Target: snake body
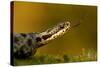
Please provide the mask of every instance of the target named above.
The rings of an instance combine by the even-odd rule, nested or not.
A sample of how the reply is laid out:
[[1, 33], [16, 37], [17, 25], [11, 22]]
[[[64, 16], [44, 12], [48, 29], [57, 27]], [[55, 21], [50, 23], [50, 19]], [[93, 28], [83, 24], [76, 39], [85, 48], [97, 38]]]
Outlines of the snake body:
[[50, 41], [53, 40], [67, 32], [70, 28], [70, 22], [66, 21], [64, 22], [58, 23], [58, 24], [51, 28], [47, 29], [47, 30], [40, 33], [33, 32], [31, 33], [13, 33], [13, 51], [14, 57], [19, 58], [23, 58], [31, 56], [35, 54], [38, 48], [39, 48], [45, 45]]

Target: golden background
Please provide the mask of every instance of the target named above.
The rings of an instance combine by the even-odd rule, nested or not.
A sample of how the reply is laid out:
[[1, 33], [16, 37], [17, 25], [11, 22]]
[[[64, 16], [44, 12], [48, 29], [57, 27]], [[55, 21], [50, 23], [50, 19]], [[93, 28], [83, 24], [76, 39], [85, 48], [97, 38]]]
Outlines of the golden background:
[[97, 7], [95, 6], [86, 6], [74, 5], [58, 4], [41, 3], [29, 2], [20, 2], [16, 1], [15, 0], [13, 8], [14, 6], [13, 12], [14, 10], [13, 16], [13, 20], [14, 32], [23, 33], [36, 32], [40, 32], [44, 31], [48, 28], [53, 26], [58, 23], [62, 21], [67, 20], [71, 22], [71, 26], [72, 25], [79, 23], [81, 24], [78, 27], [74, 28], [73, 28], [67, 33], [63, 36], [56, 39], [57, 40], [52, 41], [48, 44], [43, 47], [39, 48], [36, 54], [39, 55], [45, 54], [56, 55], [68, 54], [73, 55], [77, 55], [81, 53], [82, 49], [92, 49], [96, 51], [97, 47]]

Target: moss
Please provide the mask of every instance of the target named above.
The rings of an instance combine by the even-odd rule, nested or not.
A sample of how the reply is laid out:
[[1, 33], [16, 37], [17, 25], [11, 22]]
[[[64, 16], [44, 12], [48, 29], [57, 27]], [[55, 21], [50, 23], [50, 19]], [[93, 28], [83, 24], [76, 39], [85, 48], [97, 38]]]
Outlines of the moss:
[[97, 55], [95, 51], [90, 49], [88, 50], [82, 49], [82, 50], [81, 54], [76, 56], [72, 56], [65, 54], [60, 57], [56, 56], [44, 55], [37, 56], [36, 54], [36, 56], [25, 59], [14, 59], [14, 65], [32, 65], [45, 64], [49, 64], [62, 63], [76, 62], [80, 62], [91, 61], [96, 61], [97, 59]]

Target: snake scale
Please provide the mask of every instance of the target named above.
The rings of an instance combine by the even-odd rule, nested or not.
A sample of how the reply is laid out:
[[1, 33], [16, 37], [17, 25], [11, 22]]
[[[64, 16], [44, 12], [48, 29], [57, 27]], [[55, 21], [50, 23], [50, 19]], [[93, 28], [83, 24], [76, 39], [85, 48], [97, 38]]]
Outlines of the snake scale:
[[70, 22], [67, 21], [59, 23], [53, 27], [50, 28], [45, 31], [44, 31], [40, 33], [33, 32], [31, 33], [13, 33], [13, 53], [15, 58], [24, 58], [32, 56], [36, 53], [37, 49], [47, 44], [48, 42], [57, 38], [60, 36], [61, 36], [65, 33], [70, 29]]

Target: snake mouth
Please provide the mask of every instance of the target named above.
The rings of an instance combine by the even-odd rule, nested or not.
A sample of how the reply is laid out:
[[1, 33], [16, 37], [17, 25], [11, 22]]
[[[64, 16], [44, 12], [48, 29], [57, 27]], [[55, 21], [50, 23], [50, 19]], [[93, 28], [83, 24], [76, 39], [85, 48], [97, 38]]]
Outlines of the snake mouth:
[[41, 43], [43, 44], [48, 43], [48, 41], [52, 40], [62, 35], [67, 32], [70, 28], [70, 22], [62, 22], [58, 24], [53, 27], [48, 29], [45, 31], [41, 33], [40, 34], [41, 39], [42, 39]]

